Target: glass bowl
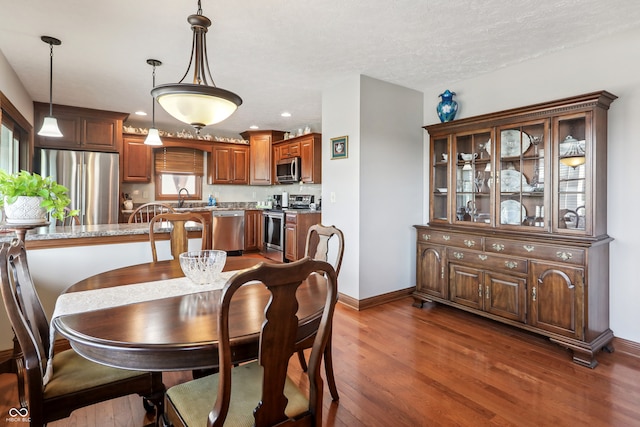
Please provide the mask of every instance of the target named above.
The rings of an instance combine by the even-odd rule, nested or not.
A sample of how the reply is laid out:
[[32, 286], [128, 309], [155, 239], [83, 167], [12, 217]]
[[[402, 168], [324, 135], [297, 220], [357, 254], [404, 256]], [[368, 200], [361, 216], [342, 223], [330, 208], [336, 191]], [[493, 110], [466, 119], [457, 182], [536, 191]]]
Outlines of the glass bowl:
[[191, 280], [194, 284], [209, 284], [214, 282], [222, 270], [225, 264], [227, 255], [225, 251], [217, 250], [202, 250], [200, 251], [192, 251], [181, 253], [179, 256], [180, 265], [185, 276]]

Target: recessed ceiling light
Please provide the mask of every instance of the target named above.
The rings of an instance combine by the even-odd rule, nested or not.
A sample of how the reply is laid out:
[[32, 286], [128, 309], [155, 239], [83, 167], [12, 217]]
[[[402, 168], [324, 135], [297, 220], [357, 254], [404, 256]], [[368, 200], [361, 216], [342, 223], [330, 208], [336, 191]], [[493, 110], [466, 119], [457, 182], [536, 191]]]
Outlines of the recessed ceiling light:
[[260, 128], [256, 125], [252, 125], [248, 128], [253, 129], [258, 129]]
[[136, 110], [135, 115], [142, 116], [147, 116], [147, 113], [143, 111], [137, 111]]
[[284, 112], [280, 115], [283, 117], [291, 117], [291, 113], [287, 112]]

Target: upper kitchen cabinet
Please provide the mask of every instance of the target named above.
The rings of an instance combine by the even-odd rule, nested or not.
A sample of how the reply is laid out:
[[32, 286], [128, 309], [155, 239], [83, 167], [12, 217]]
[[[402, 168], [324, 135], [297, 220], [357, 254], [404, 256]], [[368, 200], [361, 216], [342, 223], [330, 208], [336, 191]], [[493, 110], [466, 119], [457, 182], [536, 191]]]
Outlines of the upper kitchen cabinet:
[[[46, 148], [55, 148], [112, 152], [119, 152], [122, 145], [122, 134], [123, 122], [129, 114], [58, 105], [54, 105], [53, 112], [63, 136], [59, 138], [42, 137], [35, 134], [34, 143], [35, 147]], [[34, 102], [34, 113], [35, 127], [39, 129], [44, 119], [49, 113], [49, 104]]]
[[144, 144], [147, 135], [129, 135], [125, 134], [123, 138], [122, 163], [121, 168], [123, 172], [123, 182], [150, 182], [152, 177], [152, 164], [153, 154], [152, 147]]
[[317, 133], [311, 133], [277, 142], [273, 145], [274, 168], [276, 161], [294, 157], [300, 157], [301, 167], [300, 180], [304, 183], [312, 183], [317, 184], [321, 183], [322, 170], [321, 163], [321, 134]]
[[211, 159], [209, 163], [209, 184], [228, 184], [247, 185], [249, 182], [249, 165], [250, 149], [248, 145], [232, 144], [213, 144]]
[[249, 140], [250, 150], [249, 183], [252, 185], [269, 185], [273, 184], [273, 170], [272, 145], [273, 141], [283, 140], [284, 132], [271, 130], [264, 131], [246, 131], [240, 134], [244, 139]]

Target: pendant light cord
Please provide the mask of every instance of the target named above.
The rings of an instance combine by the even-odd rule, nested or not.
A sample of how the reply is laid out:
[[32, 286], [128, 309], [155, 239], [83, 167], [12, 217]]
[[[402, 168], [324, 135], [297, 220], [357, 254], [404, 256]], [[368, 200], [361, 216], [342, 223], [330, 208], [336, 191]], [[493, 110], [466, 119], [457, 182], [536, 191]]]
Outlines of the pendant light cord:
[[52, 111], [52, 88], [53, 74], [52, 76], [53, 70], [53, 44], [49, 42], [50, 48], [50, 98], [50, 109], [49, 116], [51, 117], [53, 116]]
[[[152, 96], [152, 127], [155, 128], [155, 108], [156, 98]], [[151, 65], [153, 66], [152, 77], [152, 82], [154, 89], [155, 87], [156, 67], [157, 66], [155, 62]]]

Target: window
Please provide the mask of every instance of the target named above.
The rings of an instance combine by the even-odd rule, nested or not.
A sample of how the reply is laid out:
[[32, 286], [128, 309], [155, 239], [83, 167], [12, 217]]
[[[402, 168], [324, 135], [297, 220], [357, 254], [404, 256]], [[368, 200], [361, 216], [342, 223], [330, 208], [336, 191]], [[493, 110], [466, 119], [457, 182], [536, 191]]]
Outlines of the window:
[[204, 174], [204, 152], [193, 148], [177, 147], [164, 147], [154, 150], [155, 164], [155, 192], [156, 200], [173, 200], [178, 198], [179, 191], [184, 188], [188, 193], [188, 197], [184, 192], [180, 195], [186, 199], [197, 200], [202, 200], [202, 178]]
[[13, 105], [0, 92], [0, 168], [9, 173], [13, 173], [22, 170], [29, 170], [29, 131], [31, 127]]

